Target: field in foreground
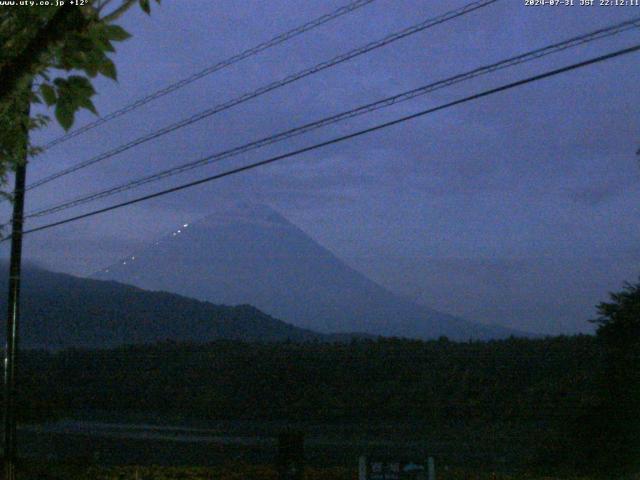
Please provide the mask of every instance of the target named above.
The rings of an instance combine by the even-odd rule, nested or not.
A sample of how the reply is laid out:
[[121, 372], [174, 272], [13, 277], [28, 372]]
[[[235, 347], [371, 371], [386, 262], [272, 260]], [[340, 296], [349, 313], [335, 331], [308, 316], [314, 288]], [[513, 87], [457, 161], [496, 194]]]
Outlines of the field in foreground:
[[[244, 479], [267, 480], [277, 480], [278, 476], [274, 468], [270, 466], [261, 466], [241, 464], [232, 464], [222, 467], [209, 468], [189, 467], [144, 467], [132, 466], [120, 467], [72, 466], [44, 464], [25, 466], [23, 476], [30, 479], [71, 480], [174, 480], [182, 479], [193, 480], [237, 480]], [[467, 470], [458, 468], [437, 471], [437, 480], [595, 480], [596, 477], [566, 475], [556, 476], [537, 475], [531, 473], [509, 474], [503, 474], [492, 472], [480, 472]], [[305, 479], [310, 480], [357, 480], [357, 472], [355, 468], [336, 467], [327, 469], [313, 468], [306, 468]]]
[[[438, 478], [475, 478], [469, 472], [577, 472], [592, 476], [594, 471], [639, 470], [636, 403], [629, 400], [622, 409], [620, 401], [639, 385], [637, 377], [622, 374], [638, 363], [636, 357], [611, 360], [595, 337], [582, 336], [537, 339], [512, 339], [490, 342], [453, 343], [445, 338], [428, 342], [394, 339], [367, 340], [330, 344], [316, 342], [268, 344], [226, 342], [198, 345], [169, 342], [104, 350], [33, 351], [24, 353], [24, 381], [19, 387], [22, 419], [32, 419], [31, 427], [19, 429], [21, 451], [26, 457], [68, 462], [74, 458], [94, 459], [101, 465], [161, 465], [167, 467], [218, 467], [228, 461], [257, 465], [268, 464], [273, 457], [278, 430], [289, 427], [306, 433], [309, 465], [316, 467], [343, 467], [347, 476], [359, 455], [395, 450], [410, 457], [432, 455], [443, 465], [467, 469], [457, 477], [450, 470]], [[84, 411], [89, 421], [111, 423], [114, 430], [97, 436], [95, 429], [48, 428], [35, 426], [39, 420], [75, 419]], [[222, 471], [205, 471], [203, 478], [225, 478]], [[127, 478], [123, 472], [107, 471], [102, 478]], [[80, 478], [100, 478], [97, 473], [79, 472]], [[239, 474], [241, 478], [260, 478], [256, 472]], [[545, 478], [521, 475], [510, 478]], [[58, 477], [74, 479], [71, 473]], [[334, 470], [328, 478], [339, 478]], [[162, 478], [148, 475], [137, 478]]]

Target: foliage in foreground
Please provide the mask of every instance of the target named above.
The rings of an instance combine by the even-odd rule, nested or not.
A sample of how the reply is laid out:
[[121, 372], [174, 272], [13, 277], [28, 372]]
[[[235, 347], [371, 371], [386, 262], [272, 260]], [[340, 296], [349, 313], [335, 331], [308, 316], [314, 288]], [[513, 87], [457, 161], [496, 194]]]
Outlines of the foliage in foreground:
[[6, 184], [7, 173], [28, 156], [39, 152], [25, 137], [25, 133], [48, 124], [49, 118], [45, 113], [27, 114], [30, 104], [43, 104], [52, 109], [59, 124], [67, 131], [73, 124], [76, 111], [83, 108], [97, 114], [92, 98], [96, 93], [92, 85], [93, 78], [100, 75], [116, 80], [117, 76], [116, 67], [110, 56], [115, 51], [114, 42], [124, 41], [131, 36], [121, 27], [112, 23], [137, 2], [145, 12], [150, 13], [150, 0], [90, 0], [80, 6], [67, 4], [61, 6], [52, 1], [48, 5], [28, 6], [0, 6], [0, 114], [0, 189]]
[[[139, 466], [109, 467], [54, 466], [50, 465], [30, 466], [27, 471], [34, 478], [40, 478], [74, 480], [248, 480], [278, 480], [277, 471], [271, 466], [263, 465], [231, 464], [226, 466], [210, 468], [186, 467], [143, 467]], [[540, 475], [532, 473], [507, 474], [488, 471], [482, 472], [459, 468], [438, 469], [436, 477], [440, 480], [596, 480], [591, 476], [565, 475], [558, 476]], [[305, 470], [305, 480], [357, 480], [357, 468], [336, 467], [323, 469], [308, 467]], [[46, 478], [38, 475], [48, 475]]]
[[333, 344], [320, 342], [263, 344], [223, 341], [202, 345], [168, 343], [103, 350], [72, 350], [55, 353], [31, 352], [26, 365], [28, 382], [21, 384], [22, 406], [30, 403], [35, 412], [70, 414], [79, 409], [92, 408], [118, 414], [134, 412], [156, 412], [167, 418], [179, 416], [215, 420], [310, 422], [371, 425], [375, 422], [410, 423], [413, 431], [425, 426], [441, 438], [446, 426], [455, 425], [467, 438], [453, 436], [451, 444], [459, 451], [475, 435], [482, 441], [506, 444], [521, 457], [521, 465], [543, 465], [574, 470], [627, 473], [640, 469], [640, 283], [611, 296], [611, 302], [599, 305], [598, 338], [586, 336], [457, 343], [443, 339], [427, 342], [397, 339], [365, 340]]
[[603, 359], [598, 378], [600, 397], [599, 409], [594, 413], [590, 437], [600, 441], [587, 444], [593, 455], [601, 458], [610, 469], [620, 465], [629, 465], [631, 469], [640, 470], [640, 281], [634, 284], [626, 283], [621, 291], [610, 294], [610, 301], [600, 303], [597, 308], [599, 316], [594, 322], [598, 325], [597, 334], [600, 348], [603, 353]]
[[443, 451], [455, 453], [476, 449], [493, 452], [493, 457], [508, 456], [508, 462], [529, 465], [541, 463], [572, 466], [584, 460], [581, 450], [575, 448], [577, 428], [598, 404], [596, 381], [600, 356], [595, 337], [581, 336], [540, 339], [513, 339], [489, 342], [454, 343], [445, 339], [427, 342], [396, 339], [368, 340], [332, 344], [319, 342], [263, 344], [221, 341], [205, 345], [181, 345], [173, 343], [102, 350], [69, 350], [56, 353], [32, 352], [26, 356], [21, 406], [31, 404], [33, 417], [50, 415], [71, 416], [80, 410], [93, 409], [115, 417], [136, 413], [153, 412], [170, 423], [191, 419], [234, 422], [242, 419], [248, 426], [272, 422], [329, 424], [369, 429], [381, 425], [410, 425], [404, 438], [428, 437], [446, 444]]
[[395, 339], [353, 341], [349, 344], [312, 342], [263, 344], [223, 341], [202, 345], [168, 343], [103, 350], [66, 350], [58, 353], [32, 352], [25, 355], [25, 383], [21, 386], [25, 401], [46, 398], [51, 408], [64, 415], [77, 410], [92, 409], [117, 413], [136, 412], [157, 412], [169, 417], [180, 415], [194, 418], [218, 420], [268, 420], [338, 422], [361, 420], [426, 421], [430, 424], [455, 421], [562, 421], [588, 412], [595, 403], [595, 374], [600, 358], [595, 338], [586, 336], [531, 340], [520, 339], [486, 342], [454, 343], [445, 339], [427, 342]]

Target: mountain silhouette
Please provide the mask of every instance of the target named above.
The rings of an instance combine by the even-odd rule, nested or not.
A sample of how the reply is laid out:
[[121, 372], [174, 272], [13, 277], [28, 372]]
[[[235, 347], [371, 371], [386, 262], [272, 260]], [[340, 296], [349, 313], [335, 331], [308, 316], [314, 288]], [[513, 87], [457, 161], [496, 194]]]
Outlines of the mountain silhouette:
[[218, 206], [215, 212], [194, 223], [181, 225], [172, 232], [152, 242], [139, 251], [94, 274], [93, 278], [121, 282], [149, 290], [168, 291], [205, 301], [227, 304], [250, 304], [275, 317], [301, 328], [324, 332], [364, 332], [368, 334], [428, 339], [443, 336], [459, 340], [502, 338], [523, 333], [498, 326], [475, 323], [422, 306], [387, 290], [346, 264], [269, 206], [244, 203], [232, 203]]
[[[151, 343], [168, 340], [178, 342], [206, 342], [221, 339], [249, 341], [269, 341], [347, 340], [350, 336], [327, 336], [295, 327], [273, 318], [250, 305], [229, 306], [213, 304], [166, 292], [149, 292], [136, 287], [115, 282], [87, 279], [28, 266], [23, 268], [21, 300], [20, 345], [26, 348], [58, 349], [71, 347], [104, 348], [129, 344]], [[7, 312], [7, 262], [0, 263], [0, 288], [4, 294], [0, 298], [0, 310]], [[2, 316], [1, 334], [4, 338], [6, 316]]]

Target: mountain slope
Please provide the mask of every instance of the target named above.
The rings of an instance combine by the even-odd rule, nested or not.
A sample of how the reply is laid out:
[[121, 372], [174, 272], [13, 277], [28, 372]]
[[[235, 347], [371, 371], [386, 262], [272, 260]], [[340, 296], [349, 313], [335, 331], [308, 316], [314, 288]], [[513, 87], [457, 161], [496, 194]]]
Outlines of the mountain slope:
[[[85, 279], [32, 267], [28, 267], [23, 270], [21, 334], [21, 346], [44, 348], [85, 347], [109, 347], [123, 344], [148, 343], [170, 339], [175, 341], [204, 342], [222, 338], [252, 341], [264, 341], [324, 339], [322, 335], [294, 327], [271, 317], [249, 305], [231, 307], [203, 302], [166, 292], [148, 292], [135, 287], [114, 282]], [[3, 293], [7, 291], [6, 274], [0, 277], [0, 288]], [[0, 297], [0, 309], [6, 312], [6, 293]], [[3, 315], [1, 329], [3, 337], [5, 330]], [[0, 270], [6, 272], [6, 262]]]
[[95, 274], [93, 278], [114, 280], [152, 290], [170, 291], [207, 301], [228, 304], [251, 304], [268, 313], [300, 327], [325, 332], [364, 332], [376, 335], [434, 338], [443, 335], [462, 340], [500, 338], [518, 333], [501, 327], [477, 324], [418, 305], [388, 291], [345, 264], [272, 209], [261, 205], [221, 205], [215, 213], [190, 225], [186, 224], [142, 250]]

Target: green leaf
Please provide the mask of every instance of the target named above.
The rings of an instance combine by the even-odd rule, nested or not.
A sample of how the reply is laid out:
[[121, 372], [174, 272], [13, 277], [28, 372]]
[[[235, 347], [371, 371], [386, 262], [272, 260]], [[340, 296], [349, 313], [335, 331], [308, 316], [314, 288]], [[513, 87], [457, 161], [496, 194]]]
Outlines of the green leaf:
[[139, 0], [140, 6], [143, 11], [148, 14], [150, 14], [150, 4], [149, 0]]
[[78, 101], [79, 105], [84, 108], [90, 111], [96, 115], [98, 115], [98, 113], [93, 103], [89, 98], [85, 97], [83, 98], [79, 98]]
[[93, 40], [95, 47], [99, 48], [105, 52], [111, 52], [115, 51], [115, 50], [110, 41], [108, 36], [107, 29], [109, 25], [102, 23], [96, 23], [91, 28], [88, 33], [89, 38]]
[[71, 91], [72, 95], [77, 95], [85, 97], [89, 97], [94, 94], [95, 94], [95, 90], [88, 79], [86, 77], [78, 76], [70, 76], [67, 80], [67, 86]]
[[99, 72], [103, 75], [114, 80], [117, 80], [117, 71], [114, 63], [109, 59], [107, 59], [100, 65]]
[[80, 108], [85, 108], [96, 114], [98, 114], [90, 98], [96, 93], [89, 80], [85, 77], [79, 76], [71, 76], [65, 79], [60, 77], [53, 81], [57, 88], [57, 100], [55, 114], [58, 121], [63, 128], [67, 130], [71, 127], [74, 121], [75, 112]]
[[132, 36], [129, 33], [121, 27], [117, 25], [105, 25], [105, 34], [109, 40], [118, 41], [122, 41], [126, 40]]
[[84, 69], [89, 76], [89, 77], [94, 78], [96, 77], [99, 72], [99, 67], [95, 65], [91, 64], [86, 64], [85, 68]]
[[115, 49], [112, 44], [108, 39], [104, 38], [100, 38], [95, 40], [95, 42], [96, 46], [104, 52], [115, 52]]
[[35, 116], [31, 117], [30, 122], [31, 122], [29, 128], [30, 130], [35, 129], [39, 129], [47, 125], [49, 121], [50, 120], [48, 116], [41, 114], [36, 114]]
[[56, 105], [55, 114], [56, 118], [60, 124], [65, 130], [69, 130], [73, 124], [74, 118], [75, 110], [71, 102], [61, 99]]
[[51, 85], [47, 84], [42, 84], [40, 88], [43, 98], [47, 105], [51, 106], [55, 104], [57, 100], [57, 96], [55, 90]]
[[84, 65], [84, 69], [91, 78], [95, 77], [100, 71], [102, 65], [107, 58], [102, 51], [97, 49], [92, 50], [87, 52], [84, 56], [85, 60]]

